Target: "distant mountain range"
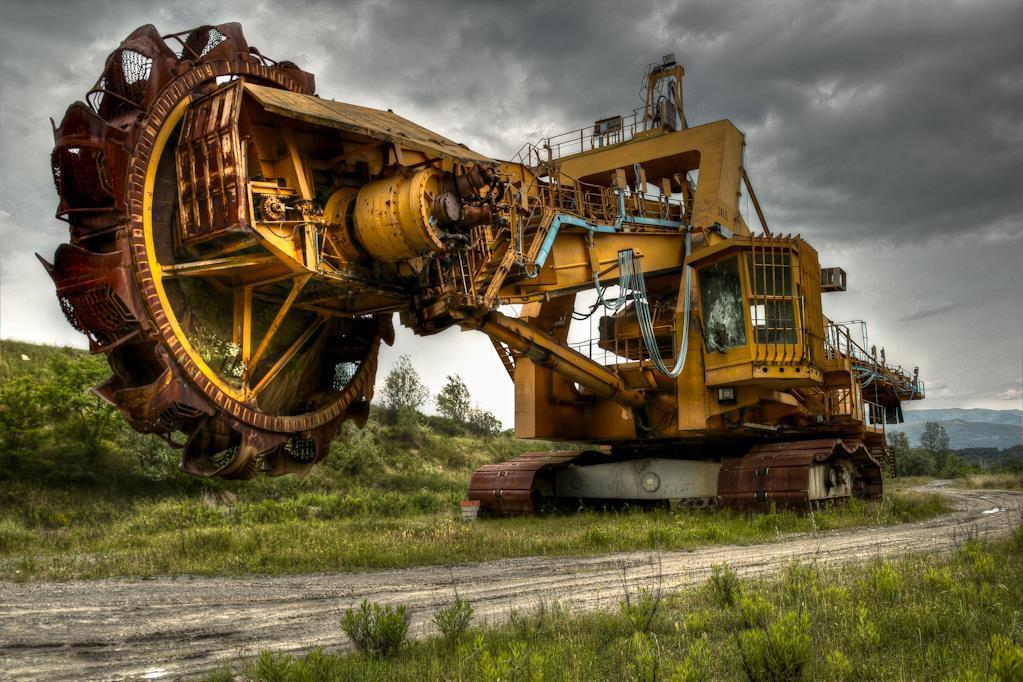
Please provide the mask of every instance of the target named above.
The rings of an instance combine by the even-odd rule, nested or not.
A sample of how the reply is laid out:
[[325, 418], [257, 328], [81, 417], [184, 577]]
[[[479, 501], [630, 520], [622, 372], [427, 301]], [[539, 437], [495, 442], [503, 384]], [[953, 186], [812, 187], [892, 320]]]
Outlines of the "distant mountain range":
[[918, 446], [920, 437], [927, 422], [935, 422], [941, 424], [949, 435], [951, 448], [955, 449], [974, 448], [1007, 448], [1023, 444], [1023, 410], [962, 409], [954, 408], [951, 409], [923, 409], [904, 412], [905, 421], [902, 425], [888, 425], [888, 430], [906, 432], [912, 446]]

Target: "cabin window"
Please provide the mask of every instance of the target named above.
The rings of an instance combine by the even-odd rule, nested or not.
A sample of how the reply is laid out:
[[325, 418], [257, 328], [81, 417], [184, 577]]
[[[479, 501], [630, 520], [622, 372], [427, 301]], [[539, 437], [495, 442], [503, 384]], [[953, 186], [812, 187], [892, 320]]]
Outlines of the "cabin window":
[[746, 344], [745, 320], [742, 302], [742, 290], [738, 259], [733, 257], [702, 268], [699, 273], [700, 292], [703, 309], [703, 320], [706, 337], [706, 345], [710, 351], [723, 351], [729, 348]]
[[746, 255], [751, 292], [749, 304], [751, 326], [755, 344], [795, 344], [797, 340], [792, 278], [791, 253], [786, 250], [765, 250]]

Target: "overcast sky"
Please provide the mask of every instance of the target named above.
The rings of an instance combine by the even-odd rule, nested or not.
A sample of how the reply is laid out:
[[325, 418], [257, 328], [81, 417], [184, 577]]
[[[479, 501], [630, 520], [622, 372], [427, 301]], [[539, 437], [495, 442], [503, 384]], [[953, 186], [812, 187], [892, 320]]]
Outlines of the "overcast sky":
[[[672, 51], [686, 68], [685, 103], [691, 125], [728, 118], [747, 134], [747, 165], [773, 231], [801, 233], [819, 249], [822, 265], [840, 265], [849, 273], [849, 292], [825, 295], [825, 313], [836, 320], [865, 319], [873, 342], [886, 347], [889, 358], [920, 369], [929, 397], [917, 407], [1020, 408], [1023, 339], [1023, 3], [1015, 2], [661, 2], [259, 2], [0, 2], [0, 219], [2, 223], [0, 337], [86, 346], [61, 315], [49, 280], [32, 253], [49, 257], [66, 235], [65, 225], [53, 218], [57, 200], [48, 165], [52, 139], [49, 116], [59, 122], [67, 105], [85, 94], [100, 72], [106, 55], [137, 26], [152, 22], [163, 34], [226, 21], [241, 21], [249, 44], [316, 74], [318, 95], [394, 111], [488, 155], [507, 159], [524, 143], [638, 107], [644, 66]], [[461, 373], [478, 402], [512, 425], [512, 386], [485, 336], [451, 330], [425, 340], [400, 331], [396, 345], [384, 353], [381, 377], [400, 352], [409, 354], [434, 391], [449, 373]]]

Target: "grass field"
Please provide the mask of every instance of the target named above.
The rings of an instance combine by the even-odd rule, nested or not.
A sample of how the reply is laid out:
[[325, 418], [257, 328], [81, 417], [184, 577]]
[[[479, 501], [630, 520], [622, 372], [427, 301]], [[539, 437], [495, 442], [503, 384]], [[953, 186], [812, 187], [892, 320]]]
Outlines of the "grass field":
[[1023, 473], [1018, 472], [1014, 473], [1002, 472], [1004, 473], [983, 473], [970, 475], [955, 481], [955, 485], [967, 488], [995, 489], [1008, 490], [1018, 490], [1023, 489]]
[[470, 627], [459, 639], [436, 637], [408, 643], [392, 657], [326, 653], [320, 649], [301, 657], [264, 652], [260, 657], [217, 672], [209, 679], [226, 680], [239, 673], [252, 680], [642, 680], [696, 681], [701, 680], [1023, 680], [1023, 527], [1010, 539], [987, 545], [967, 540], [951, 555], [921, 555], [824, 570], [812, 564], [791, 564], [780, 579], [752, 582], [741, 581], [726, 568], [699, 589], [650, 591], [633, 584], [628, 604], [608, 613], [571, 614], [550, 603], [531, 615], [515, 615], [504, 625]]
[[593, 554], [617, 551], [651, 549], [678, 550], [713, 544], [769, 542], [785, 534], [866, 525], [882, 525], [928, 518], [947, 510], [939, 496], [902, 492], [877, 503], [858, 502], [805, 516], [782, 512], [758, 516], [684, 509], [613, 512], [585, 512], [572, 515], [482, 520], [472, 525], [456, 520], [456, 501], [465, 492], [461, 481], [447, 489], [443, 485], [402, 492], [357, 487], [331, 492], [296, 492], [292, 495], [248, 500], [243, 494], [231, 504], [217, 504], [208, 496], [142, 498], [122, 504], [96, 493], [91, 499], [78, 495], [41, 491], [17, 496], [26, 505], [17, 509], [7, 506], [0, 520], [0, 579], [27, 580], [192, 574], [215, 575], [268, 574], [361, 570], [431, 564], [452, 564], [516, 556]]

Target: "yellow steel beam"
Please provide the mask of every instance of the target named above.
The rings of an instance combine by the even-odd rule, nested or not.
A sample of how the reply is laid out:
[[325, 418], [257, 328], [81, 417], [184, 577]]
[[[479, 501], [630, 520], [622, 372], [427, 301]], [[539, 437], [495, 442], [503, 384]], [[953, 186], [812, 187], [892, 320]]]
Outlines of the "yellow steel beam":
[[278, 262], [278, 259], [271, 255], [255, 255], [251, 256], [238, 256], [166, 265], [160, 266], [162, 277], [180, 277], [203, 276], [214, 274], [223, 274], [227, 271], [265, 265]]
[[619, 376], [604, 366], [570, 348], [531, 325], [493, 310], [480, 320], [468, 322], [464, 325], [477, 328], [495, 340], [505, 344], [511, 350], [522, 354], [537, 364], [544, 366], [591, 391], [595, 396], [608, 399], [630, 408], [642, 407], [645, 403], [643, 394], [627, 386]]
[[295, 139], [293, 131], [289, 123], [282, 122], [282, 132], [296, 176], [300, 196], [305, 200], [309, 201], [313, 199], [313, 193], [310, 187], [308, 178], [306, 174], [306, 169]]
[[266, 387], [298, 352], [305, 343], [322, 327], [326, 320], [324, 317], [320, 317], [303, 332], [289, 347], [251, 390], [251, 395], [256, 396]]
[[311, 273], [296, 277], [287, 296], [280, 306], [273, 320], [247, 364], [245, 372], [246, 377], [252, 368], [257, 364], [264, 354], [273, 338], [279, 329], [297, 297], [311, 277]]

